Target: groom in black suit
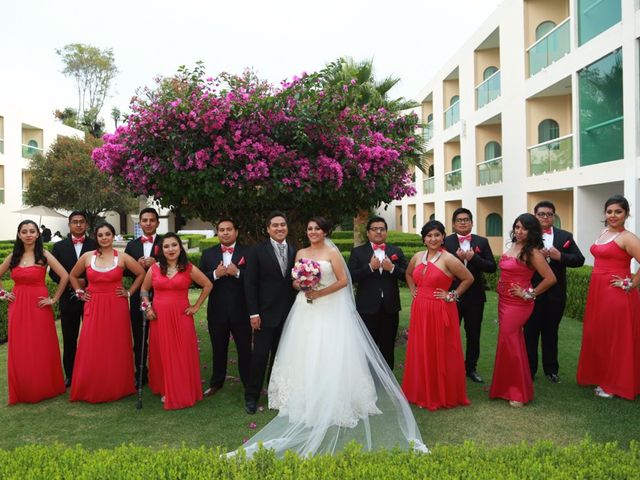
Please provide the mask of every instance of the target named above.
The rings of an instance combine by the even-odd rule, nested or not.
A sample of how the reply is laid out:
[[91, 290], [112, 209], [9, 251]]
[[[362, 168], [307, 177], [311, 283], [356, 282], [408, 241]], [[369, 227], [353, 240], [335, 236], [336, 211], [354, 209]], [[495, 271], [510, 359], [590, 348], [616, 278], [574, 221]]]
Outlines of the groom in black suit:
[[222, 388], [226, 377], [229, 339], [231, 333], [235, 341], [238, 358], [238, 369], [242, 383], [245, 387], [248, 381], [251, 357], [251, 330], [244, 292], [244, 281], [248, 249], [237, 242], [238, 230], [233, 219], [223, 218], [216, 224], [216, 232], [221, 244], [204, 250], [200, 263], [200, 268], [213, 283], [214, 287], [208, 299], [207, 317], [209, 333], [213, 351], [213, 370], [209, 386], [204, 393], [205, 397], [213, 395]]
[[[496, 262], [487, 239], [471, 233], [473, 226], [473, 220], [472, 213], [467, 208], [459, 208], [454, 211], [452, 218], [454, 233], [445, 238], [445, 249], [459, 258], [474, 277], [474, 281], [470, 288], [460, 297], [457, 305], [460, 323], [464, 320], [464, 326], [466, 337], [466, 351], [465, 360], [466, 376], [476, 383], [483, 383], [483, 379], [478, 373], [476, 369], [480, 351], [481, 324], [483, 319], [484, 306], [486, 301], [484, 273], [494, 273], [497, 268]], [[455, 279], [450, 289], [454, 289], [460, 284], [459, 280]]]
[[[585, 259], [573, 238], [570, 232], [553, 227], [555, 215], [555, 205], [549, 201], [541, 201], [534, 208], [534, 212], [542, 228], [544, 248], [542, 252], [556, 277], [557, 283], [548, 290], [536, 298], [534, 309], [524, 328], [525, 339], [532, 378], [536, 374], [538, 366], [538, 340], [541, 339], [543, 368], [546, 378], [553, 383], [559, 383], [558, 336], [559, 325], [564, 312], [566, 301], [566, 267], [579, 267], [584, 264]], [[532, 286], [537, 286], [542, 279], [536, 272], [532, 279]]]
[[353, 283], [357, 284], [356, 307], [368, 330], [392, 371], [394, 367], [394, 351], [399, 322], [399, 313], [401, 309], [398, 280], [404, 279], [407, 266], [407, 262], [401, 248], [385, 243], [387, 236], [387, 223], [382, 217], [371, 217], [366, 226], [368, 240], [365, 244], [352, 249], [349, 259], [348, 267]]
[[[141, 210], [139, 217], [139, 222], [143, 235], [129, 242], [124, 251], [134, 258], [146, 271], [157, 261], [162, 239], [156, 232], [159, 225], [159, 215], [154, 208], [149, 207]], [[148, 380], [148, 370], [146, 365], [148, 354], [148, 324], [143, 336], [142, 328], [143, 324], [142, 313], [140, 309], [140, 296], [139, 290], [130, 297], [130, 312], [136, 373], [136, 384], [140, 378], [140, 365], [143, 364], [142, 383], [146, 384]], [[125, 271], [126, 276], [133, 276], [130, 271]], [[144, 360], [142, 357], [144, 351]]]
[[[72, 288], [69, 283], [67, 288], [60, 298], [60, 315], [63, 340], [63, 364], [66, 378], [65, 383], [67, 387], [71, 384], [79, 331], [84, 309], [84, 303], [75, 296]], [[73, 211], [69, 216], [69, 226], [70, 234], [67, 238], [55, 243], [52, 250], [52, 254], [69, 273], [83, 253], [97, 248], [96, 242], [85, 235], [88, 225], [86, 214], [80, 211]], [[49, 275], [54, 282], [59, 283], [60, 277], [50, 268]], [[80, 278], [81, 289], [86, 289], [86, 278]]]
[[253, 348], [249, 378], [245, 388], [245, 411], [250, 414], [255, 414], [268, 365], [273, 364], [283, 326], [295, 299], [296, 290], [292, 286], [291, 270], [294, 264], [296, 249], [287, 242], [288, 228], [285, 214], [275, 210], [268, 215], [266, 227], [269, 238], [252, 249], [247, 260], [245, 279], [245, 293], [253, 336]]

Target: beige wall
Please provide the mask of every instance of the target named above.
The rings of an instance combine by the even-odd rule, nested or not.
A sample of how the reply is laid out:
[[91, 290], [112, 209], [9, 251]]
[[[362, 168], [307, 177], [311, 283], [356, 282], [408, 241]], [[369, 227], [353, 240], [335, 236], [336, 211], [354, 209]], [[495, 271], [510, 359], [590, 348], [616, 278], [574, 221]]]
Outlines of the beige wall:
[[494, 66], [500, 69], [500, 52], [499, 48], [494, 48], [475, 51], [475, 84], [476, 86], [483, 82], [483, 73], [486, 68], [490, 66]]
[[422, 122], [427, 123], [427, 119], [429, 115], [433, 113], [433, 104], [430, 100], [429, 102], [423, 102], [421, 105], [421, 118]]
[[398, 231], [402, 231], [402, 206], [396, 206], [395, 211], [395, 217], [396, 221], [395, 222], [396, 224], [395, 229]]
[[38, 144], [38, 148], [43, 148], [43, 131], [40, 129], [26, 128], [22, 128], [22, 144], [27, 145], [30, 140], [35, 140]]
[[556, 213], [559, 217], [561, 221], [561, 229], [573, 232], [573, 190], [571, 190], [536, 192], [532, 192], [527, 195], [527, 205], [529, 213], [533, 213], [534, 207], [538, 202], [545, 200], [551, 201], [555, 205]]
[[525, 20], [525, 27], [524, 31], [525, 39], [525, 46], [529, 48], [535, 41], [535, 31], [538, 25], [543, 22], [548, 20], [553, 21], [557, 26], [569, 16], [569, 0], [529, 0], [525, 2], [524, 16]]
[[557, 96], [534, 98], [527, 100], [527, 145], [530, 146], [538, 144], [538, 127], [539, 123], [546, 119], [552, 119], [559, 123], [561, 137], [572, 133], [572, 116], [571, 107], [572, 99], [571, 95], [565, 95], [561, 96]]
[[452, 170], [451, 163], [452, 165], [452, 160], [456, 155], [460, 155], [460, 142], [448, 142], [444, 144], [445, 172], [449, 172]]
[[[477, 204], [476, 215], [474, 218], [474, 222], [478, 235], [486, 237], [486, 219], [489, 214], [496, 213], [503, 217], [503, 229], [510, 224], [505, 220], [503, 212], [503, 200], [501, 196], [495, 197], [486, 197], [477, 199]], [[504, 251], [504, 243], [503, 236], [497, 237], [487, 237], [493, 253], [499, 255]]]
[[484, 154], [484, 149], [486, 144], [491, 141], [495, 141], [502, 145], [502, 128], [501, 124], [478, 126], [476, 128], [476, 164], [485, 161]]
[[423, 216], [422, 225], [420, 225], [420, 228], [429, 221], [430, 217], [435, 213], [435, 203], [431, 202], [429, 203], [424, 203], [423, 206]]
[[458, 78], [453, 80], [443, 80], [443, 103], [444, 101], [443, 110], [446, 111], [450, 106], [450, 102], [451, 98], [455, 95], [459, 95], [460, 91], [459, 86], [459, 82]]
[[462, 200], [455, 200], [451, 201], [445, 201], [445, 214], [446, 218], [435, 218], [445, 224], [447, 234], [453, 233], [452, 222], [451, 218], [454, 211], [462, 206]]

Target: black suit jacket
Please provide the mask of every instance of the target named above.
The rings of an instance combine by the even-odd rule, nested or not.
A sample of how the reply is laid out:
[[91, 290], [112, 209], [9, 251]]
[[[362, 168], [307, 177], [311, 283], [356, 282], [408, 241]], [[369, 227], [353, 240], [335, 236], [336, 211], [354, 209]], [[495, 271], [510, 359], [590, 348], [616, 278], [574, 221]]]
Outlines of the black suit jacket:
[[214, 280], [214, 271], [223, 259], [223, 254], [219, 245], [206, 249], [202, 254], [199, 267], [214, 285], [213, 289], [208, 299], [207, 318], [214, 321], [218, 318], [227, 318], [227, 313], [234, 319], [248, 321], [249, 315], [247, 311], [244, 287], [244, 281], [249, 251], [247, 247], [236, 243], [231, 260], [238, 268], [240, 273], [238, 278], [227, 276]]
[[[573, 238], [570, 232], [554, 228], [553, 233], [554, 237], [553, 242], [553, 246], [562, 253], [559, 262], [552, 259], [549, 264], [558, 282], [540, 296], [550, 299], [551, 300], [562, 301], [566, 301], [566, 267], [579, 267], [584, 264], [585, 259]], [[532, 279], [532, 285], [535, 287], [543, 280], [536, 271]]]
[[398, 280], [404, 279], [407, 266], [407, 261], [401, 249], [386, 243], [385, 255], [394, 263], [395, 267], [392, 273], [383, 270], [381, 274], [379, 270], [371, 271], [369, 263], [373, 255], [373, 249], [370, 242], [352, 249], [349, 259], [348, 266], [353, 283], [356, 284], [356, 308], [362, 314], [376, 314], [382, 306], [387, 313], [393, 313], [401, 311]]
[[[54, 244], [51, 253], [61, 264], [67, 272], [71, 271], [77, 262], [79, 258], [76, 254], [76, 251], [71, 238], [69, 237]], [[73, 295], [73, 288], [69, 283], [65, 291], [60, 298], [60, 307], [63, 311], [74, 306], [83, 306], [84, 304]], [[97, 248], [96, 241], [86, 236], [82, 247], [80, 255]], [[50, 278], [56, 283], [60, 283], [60, 277], [50, 268], [49, 273]]]
[[296, 250], [288, 241], [287, 266], [286, 275], [283, 277], [271, 240], [267, 239], [253, 247], [249, 253], [247, 261], [244, 286], [247, 305], [249, 315], [259, 314], [264, 325], [270, 327], [276, 327], [284, 320], [295, 299], [296, 291], [292, 286], [291, 270], [294, 264]]
[[[461, 296], [460, 301], [471, 303], [482, 303], [486, 302], [486, 284], [483, 273], [492, 273], [496, 271], [497, 266], [487, 238], [472, 234], [470, 242], [470, 247], [475, 253], [471, 259], [467, 263], [466, 267], [473, 275], [474, 281], [466, 292]], [[460, 246], [457, 234], [453, 233], [445, 238], [445, 249], [450, 253], [457, 257], [456, 252]], [[459, 279], [455, 279], [452, 285], [452, 289], [455, 289], [460, 283]]]
[[[125, 248], [125, 252], [137, 261], [139, 259], [144, 256], [144, 248], [140, 237], [139, 237], [128, 242]], [[140, 289], [131, 296], [130, 303], [131, 311], [138, 315], [140, 303]], [[162, 236], [157, 233], [153, 245], [151, 252], [151, 256], [157, 260], [161, 246]], [[125, 270], [124, 276], [135, 277], [131, 271]]]

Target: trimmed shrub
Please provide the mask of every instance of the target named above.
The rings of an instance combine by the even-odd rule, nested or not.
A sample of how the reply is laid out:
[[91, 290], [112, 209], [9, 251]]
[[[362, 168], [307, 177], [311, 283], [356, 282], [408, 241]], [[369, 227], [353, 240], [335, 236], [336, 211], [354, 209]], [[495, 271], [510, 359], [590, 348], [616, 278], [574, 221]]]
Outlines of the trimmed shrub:
[[567, 300], [564, 315], [582, 321], [584, 313], [591, 274], [593, 268], [590, 266], [584, 266], [577, 268], [567, 268]]
[[206, 238], [199, 241], [199, 245], [198, 246], [200, 250], [200, 252], [202, 252], [206, 249], [219, 244], [219, 238], [217, 237], [214, 237], [210, 238]]
[[202, 234], [181, 234], [180, 237], [183, 241], [188, 241], [188, 248], [197, 248], [202, 240], [206, 239], [206, 236]]

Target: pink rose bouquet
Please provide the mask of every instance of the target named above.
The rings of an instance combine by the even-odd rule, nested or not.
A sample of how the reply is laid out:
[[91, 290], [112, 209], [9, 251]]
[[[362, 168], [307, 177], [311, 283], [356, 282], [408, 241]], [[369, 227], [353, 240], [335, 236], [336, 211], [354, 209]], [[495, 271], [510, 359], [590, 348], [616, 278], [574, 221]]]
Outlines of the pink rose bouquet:
[[[312, 289], [321, 282], [321, 269], [319, 263], [310, 259], [302, 258], [297, 261], [292, 270], [292, 278], [298, 281], [301, 289], [304, 291]], [[307, 303], [312, 303], [313, 300], [307, 299]]]

